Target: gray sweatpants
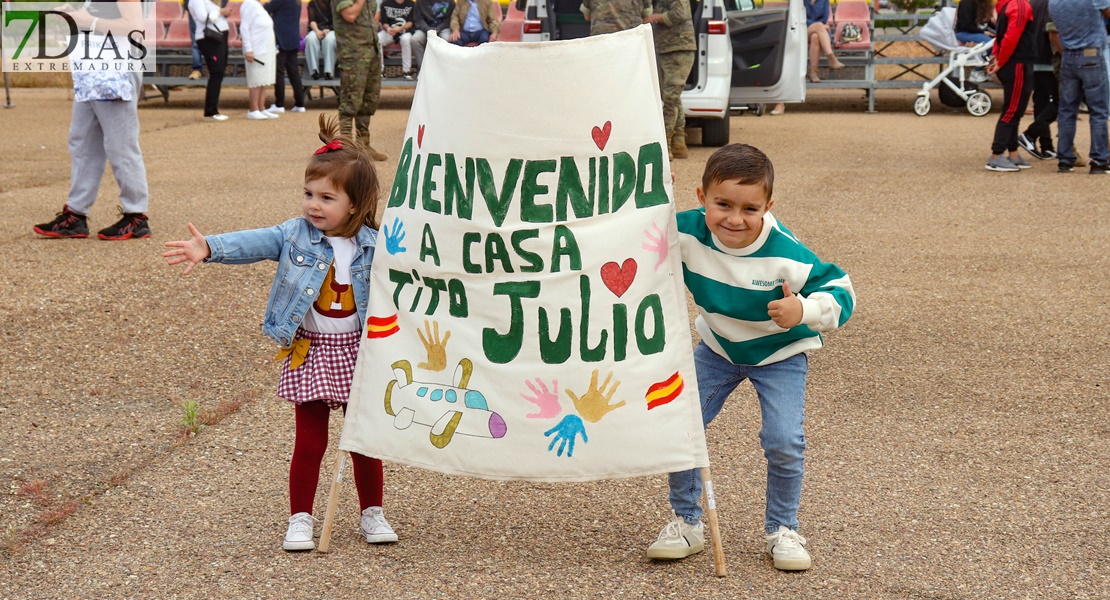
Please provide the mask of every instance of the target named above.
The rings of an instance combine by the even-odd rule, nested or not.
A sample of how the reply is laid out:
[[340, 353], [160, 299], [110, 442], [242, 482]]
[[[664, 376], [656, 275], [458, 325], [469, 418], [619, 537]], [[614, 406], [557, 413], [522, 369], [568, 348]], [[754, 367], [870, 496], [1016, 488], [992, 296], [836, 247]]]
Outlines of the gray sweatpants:
[[148, 184], [142, 155], [139, 145], [139, 122], [137, 106], [142, 89], [142, 74], [132, 74], [133, 96], [132, 101], [96, 101], [74, 102], [68, 144], [71, 160], [71, 184], [67, 204], [72, 212], [87, 215], [95, 202], [107, 161], [111, 163], [113, 174], [120, 188], [120, 202], [125, 213], [146, 213], [148, 206]]

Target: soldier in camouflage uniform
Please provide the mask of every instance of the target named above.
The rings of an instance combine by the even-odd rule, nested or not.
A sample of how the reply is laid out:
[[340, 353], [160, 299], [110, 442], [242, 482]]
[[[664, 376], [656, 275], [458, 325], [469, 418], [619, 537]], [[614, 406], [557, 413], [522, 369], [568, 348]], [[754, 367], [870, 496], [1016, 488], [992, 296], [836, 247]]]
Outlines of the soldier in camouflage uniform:
[[590, 23], [590, 36], [616, 32], [630, 29], [640, 25], [652, 14], [652, 0], [583, 0], [580, 10]]
[[370, 157], [377, 161], [387, 160], [387, 155], [374, 149], [370, 144], [369, 135], [370, 118], [376, 111], [380, 99], [382, 68], [382, 61], [374, 18], [377, 8], [377, 0], [339, 0], [333, 3], [333, 24], [337, 40], [337, 65], [340, 72], [339, 114], [341, 130], [349, 134], [353, 123], [355, 133], [365, 146]]
[[685, 131], [685, 117], [681, 102], [681, 94], [693, 66], [697, 47], [689, 0], [654, 0], [654, 13], [644, 20], [652, 25], [659, 69], [664, 121], [671, 158], [686, 158], [688, 154]]

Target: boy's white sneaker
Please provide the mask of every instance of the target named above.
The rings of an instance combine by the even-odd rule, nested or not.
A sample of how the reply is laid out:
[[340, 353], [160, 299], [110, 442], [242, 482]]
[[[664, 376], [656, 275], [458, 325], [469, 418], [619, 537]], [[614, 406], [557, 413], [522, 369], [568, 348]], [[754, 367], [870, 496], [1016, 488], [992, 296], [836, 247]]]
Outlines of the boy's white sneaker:
[[294, 551], [315, 550], [315, 545], [313, 539], [313, 523], [316, 519], [307, 512], [299, 512], [291, 516], [288, 521], [289, 525], [282, 546], [285, 551]]
[[295, 113], [304, 113], [306, 112], [306, 108], [302, 106], [298, 107], [299, 106], [295, 106], [290, 109], [290, 112]]
[[285, 112], [285, 108], [277, 106], [276, 104], [272, 104], [269, 108], [265, 109], [266, 112], [279, 114]]
[[806, 540], [795, 531], [780, 525], [779, 531], [766, 535], [767, 549], [773, 558], [775, 568], [788, 571], [806, 570], [811, 567], [811, 557], [804, 547]]
[[361, 532], [364, 536], [367, 542], [373, 544], [398, 542], [398, 537], [384, 516], [382, 507], [367, 507], [362, 513], [361, 522]]
[[662, 530], [657, 539], [647, 550], [647, 556], [652, 559], [665, 560], [674, 560], [681, 559], [700, 552], [704, 550], [704, 525], [700, 522], [696, 525], [691, 525], [672, 511], [672, 519]]

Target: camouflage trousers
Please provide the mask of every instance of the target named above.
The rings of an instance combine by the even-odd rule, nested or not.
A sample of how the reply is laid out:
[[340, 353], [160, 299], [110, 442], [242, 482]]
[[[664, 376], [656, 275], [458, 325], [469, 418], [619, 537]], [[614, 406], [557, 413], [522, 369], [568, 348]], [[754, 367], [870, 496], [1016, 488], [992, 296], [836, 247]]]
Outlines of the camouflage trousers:
[[340, 87], [338, 111], [342, 132], [350, 132], [352, 122], [357, 134], [364, 144], [369, 144], [369, 130], [370, 118], [376, 111], [380, 100], [381, 88], [382, 63], [380, 54], [375, 49], [367, 51], [363, 56], [354, 57], [339, 55], [337, 65], [340, 75]]
[[657, 60], [660, 76], [660, 82], [663, 110], [664, 123], [668, 141], [675, 131], [685, 131], [685, 117], [681, 102], [681, 94], [694, 63], [695, 51], [676, 51], [658, 54]]

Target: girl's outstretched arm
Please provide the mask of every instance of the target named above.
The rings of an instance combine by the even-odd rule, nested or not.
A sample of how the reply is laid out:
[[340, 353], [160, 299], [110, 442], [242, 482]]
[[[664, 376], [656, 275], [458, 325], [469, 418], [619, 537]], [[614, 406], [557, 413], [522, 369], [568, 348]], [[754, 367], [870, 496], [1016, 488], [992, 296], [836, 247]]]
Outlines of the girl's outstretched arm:
[[198, 264], [210, 256], [211, 252], [207, 242], [202, 234], [195, 227], [192, 223], [188, 223], [188, 228], [192, 238], [188, 240], [166, 242], [165, 246], [172, 249], [164, 253], [163, 257], [167, 259], [168, 265], [174, 265], [184, 262], [189, 263], [182, 274], [186, 275]]

